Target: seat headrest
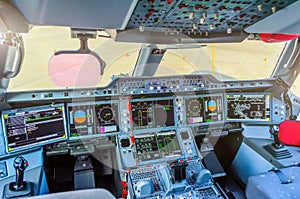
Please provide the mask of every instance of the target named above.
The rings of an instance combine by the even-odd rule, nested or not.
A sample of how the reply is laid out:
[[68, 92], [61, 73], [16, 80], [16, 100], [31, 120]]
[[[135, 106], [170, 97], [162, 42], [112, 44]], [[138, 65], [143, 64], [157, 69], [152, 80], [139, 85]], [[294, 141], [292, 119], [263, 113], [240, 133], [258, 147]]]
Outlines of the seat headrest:
[[288, 145], [296, 146], [300, 146], [300, 121], [291, 120], [287, 120], [283, 122], [282, 122], [279, 127], [279, 138], [282, 143]]

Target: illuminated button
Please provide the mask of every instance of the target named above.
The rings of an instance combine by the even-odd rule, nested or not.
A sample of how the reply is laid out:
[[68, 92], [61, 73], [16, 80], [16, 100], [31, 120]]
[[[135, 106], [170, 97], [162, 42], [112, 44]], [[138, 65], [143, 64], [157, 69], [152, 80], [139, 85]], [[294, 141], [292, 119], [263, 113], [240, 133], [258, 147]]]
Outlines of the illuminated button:
[[144, 93], [143, 89], [142, 91], [141, 89], [140, 93]]
[[157, 86], [157, 90], [160, 90], [162, 88], [159, 86]]
[[152, 86], [150, 86], [149, 89], [149, 90], [153, 91], [151, 90], [154, 90], [154, 87]]
[[122, 91], [124, 92], [128, 89], [125, 88], [123, 88]]
[[128, 116], [128, 112], [126, 110], [124, 113], [123, 111], [123, 116], [126, 117]]
[[41, 94], [41, 98], [46, 98], [47, 96], [45, 94]]
[[128, 120], [124, 120], [123, 122], [124, 124], [128, 124], [130, 122]]
[[194, 12], [190, 12], [189, 15], [189, 19], [193, 19], [194, 17]]
[[192, 149], [189, 147], [187, 147], [187, 152], [190, 154], [192, 154]]

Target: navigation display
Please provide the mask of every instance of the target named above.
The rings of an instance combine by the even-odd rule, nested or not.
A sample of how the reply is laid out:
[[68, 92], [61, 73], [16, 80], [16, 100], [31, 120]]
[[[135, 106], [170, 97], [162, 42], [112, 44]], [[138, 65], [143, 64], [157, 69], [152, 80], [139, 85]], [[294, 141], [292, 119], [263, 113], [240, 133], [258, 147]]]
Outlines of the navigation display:
[[29, 147], [40, 146], [58, 141], [63, 140], [67, 138], [65, 114], [63, 104], [59, 104], [55, 105], [43, 106], [36, 107], [24, 108], [9, 110], [2, 111], [2, 119], [4, 131], [4, 134], [6, 142], [7, 152], [12, 152], [28, 148]]
[[164, 132], [152, 134], [140, 135], [135, 136], [135, 144], [138, 157], [138, 160], [141, 161], [151, 160], [163, 158], [176, 157], [181, 155], [182, 154], [178, 140], [175, 131], [168, 131]]
[[206, 123], [222, 121], [223, 120], [222, 111], [223, 105], [222, 100], [222, 96], [220, 95], [211, 95], [207, 96], [203, 95], [205, 96], [189, 97], [185, 99], [186, 111], [186, 118], [187, 124], [193, 124]]
[[270, 94], [227, 94], [226, 99], [227, 97], [227, 116], [226, 120], [247, 121], [270, 121]]
[[74, 103], [68, 104], [68, 112], [70, 128], [70, 137], [76, 137], [97, 134], [104, 134], [114, 132], [119, 132], [118, 121], [118, 106], [117, 102], [105, 103], [90, 102], [88, 103]]
[[162, 127], [173, 126], [175, 125], [174, 112], [174, 108], [173, 99], [168, 99], [164, 100], [159, 100], [143, 101], [131, 102], [132, 115], [133, 123], [133, 129], [136, 130], [140, 129], [157, 128]]

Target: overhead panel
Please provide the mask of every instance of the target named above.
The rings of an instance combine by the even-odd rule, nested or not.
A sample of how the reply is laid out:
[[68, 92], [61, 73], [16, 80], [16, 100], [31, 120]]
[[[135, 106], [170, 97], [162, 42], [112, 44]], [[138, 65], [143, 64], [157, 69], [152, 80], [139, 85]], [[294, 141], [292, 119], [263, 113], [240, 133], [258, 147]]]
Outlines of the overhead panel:
[[220, 33], [231, 34], [234, 32], [242, 31], [247, 27], [255, 23], [295, 2], [297, 0], [261, 0], [257, 1], [247, 0], [182, 0], [178, 1], [172, 0], [140, 0], [137, 5], [127, 25], [127, 29], [138, 29], [142, 32], [163, 32], [166, 34], [174, 35], [183, 33], [189, 35], [208, 36], [212, 33]]

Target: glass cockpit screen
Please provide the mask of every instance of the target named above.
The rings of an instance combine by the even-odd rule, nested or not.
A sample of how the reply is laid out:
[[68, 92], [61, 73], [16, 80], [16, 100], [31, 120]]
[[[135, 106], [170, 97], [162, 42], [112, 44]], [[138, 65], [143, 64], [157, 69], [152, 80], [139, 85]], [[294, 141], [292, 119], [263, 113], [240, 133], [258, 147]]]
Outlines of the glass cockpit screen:
[[226, 120], [247, 121], [270, 121], [270, 94], [229, 94], [226, 96], [227, 100], [227, 116]]
[[169, 99], [161, 100], [163, 99], [159, 100], [143, 101], [131, 102], [131, 103], [133, 126], [134, 131], [135, 130], [142, 129], [155, 128], [166, 127], [175, 125], [174, 112], [174, 108], [173, 99]]
[[144, 161], [157, 159], [164, 158], [177, 157], [181, 155], [182, 154], [176, 133], [175, 131], [165, 131], [167, 132], [162, 132], [153, 134], [139, 135], [135, 136], [135, 144], [139, 162], [140, 161]]
[[115, 132], [119, 132], [118, 121], [118, 105], [116, 102], [108, 103], [99, 103], [74, 103], [68, 104], [68, 112], [70, 128], [70, 137], [76, 137], [97, 134], [103, 134]]
[[63, 104], [56, 105], [42, 106], [36, 107], [24, 108], [2, 111], [2, 117], [5, 140], [6, 140], [7, 152], [12, 152], [27, 148], [29, 147], [40, 146], [58, 141], [63, 140], [67, 138], [65, 113]]
[[206, 123], [222, 121], [223, 119], [223, 115], [222, 108], [223, 110], [222, 96], [220, 95], [210, 95], [206, 96], [202, 96], [190, 97], [185, 99], [186, 111], [186, 116], [187, 124], [193, 124]]

